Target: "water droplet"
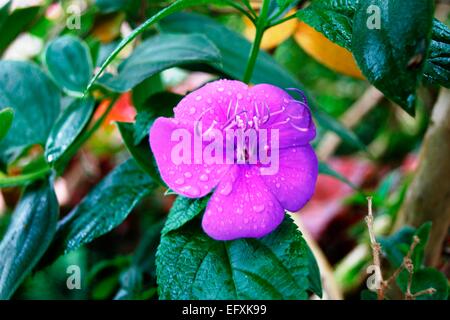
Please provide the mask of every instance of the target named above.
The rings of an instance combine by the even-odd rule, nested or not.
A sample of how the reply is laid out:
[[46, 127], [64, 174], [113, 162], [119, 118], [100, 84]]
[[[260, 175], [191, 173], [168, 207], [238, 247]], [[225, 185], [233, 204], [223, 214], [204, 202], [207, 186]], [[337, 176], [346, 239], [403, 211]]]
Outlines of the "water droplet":
[[208, 175], [204, 174], [202, 174], [199, 179], [204, 182], [208, 181], [209, 178]]
[[196, 101], [200, 101], [202, 99], [202, 95], [201, 97], [200, 95], [195, 98]]
[[249, 223], [249, 219], [248, 218], [244, 218], [244, 223], [247, 224]]
[[217, 90], [220, 92], [223, 92], [224, 90], [224, 88], [223, 87], [219, 87]]
[[223, 210], [223, 208], [219, 206], [218, 209], [217, 207], [218, 212], [222, 212]]
[[241, 100], [243, 96], [241, 95], [243, 94], [238, 93], [237, 95], [237, 99], [240, 100]]
[[220, 194], [225, 195], [229, 195], [232, 191], [232, 184], [228, 182], [227, 182], [223, 188], [221, 189]]
[[212, 99], [210, 98], [208, 98], [207, 101], [207, 103], [211, 104], [212, 103]]
[[196, 108], [195, 107], [191, 107], [189, 111], [189, 112], [191, 115], [195, 113], [196, 112]]
[[187, 179], [188, 178], [192, 177], [192, 174], [189, 172], [185, 172], [184, 175]]
[[255, 205], [253, 206], [253, 210], [256, 212], [262, 212], [264, 209], [265, 208], [263, 204], [259, 205]]
[[280, 188], [280, 183], [276, 183], [276, 188]]
[[184, 183], [184, 179], [182, 178], [178, 178], [175, 182], [176, 184], [181, 185]]
[[191, 196], [198, 196], [200, 194], [200, 190], [196, 187], [194, 186], [186, 186], [182, 188], [179, 190]]

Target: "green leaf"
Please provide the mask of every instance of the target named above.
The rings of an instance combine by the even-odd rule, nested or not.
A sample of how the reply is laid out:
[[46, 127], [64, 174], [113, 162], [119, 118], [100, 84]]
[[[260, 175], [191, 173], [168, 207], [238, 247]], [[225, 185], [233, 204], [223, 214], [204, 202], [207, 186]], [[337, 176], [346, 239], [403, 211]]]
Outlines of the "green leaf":
[[[437, 291], [433, 294], [429, 294], [421, 295], [415, 299], [420, 300], [447, 300], [448, 296], [448, 282], [446, 277], [444, 274], [433, 268], [425, 268], [414, 272], [411, 284], [411, 293], [414, 294], [425, 289], [433, 288]], [[397, 283], [402, 291], [402, 292], [406, 292], [407, 285], [409, 276], [407, 272], [402, 272], [397, 279]]]
[[76, 207], [59, 223], [57, 233], [58, 243], [61, 243], [66, 253], [76, 249], [90, 242], [96, 238], [108, 232], [122, 223], [128, 215], [141, 199], [150, 192], [153, 185], [151, 178], [140, 169], [134, 160], [128, 160], [117, 167], [88, 194], [77, 207]]
[[14, 116], [14, 110], [10, 108], [6, 108], [0, 111], [0, 141], [5, 137], [9, 130], [12, 124]]
[[87, 92], [97, 80], [106, 68], [114, 59], [122, 49], [150, 26], [164, 18], [176, 12], [192, 6], [209, 4], [214, 3], [223, 3], [219, 0], [215, 1], [207, 0], [177, 0], [167, 7], [157, 13], [135, 29], [132, 32], [128, 37], [124, 38], [114, 50], [107, 58], [103, 63], [98, 71], [90, 81], [86, 89]]
[[172, 67], [195, 63], [220, 63], [220, 53], [213, 43], [203, 35], [197, 34], [180, 35], [168, 34], [163, 34], [149, 38], [139, 45], [133, 52], [130, 57], [123, 62], [119, 67], [117, 77], [107, 73], [99, 79], [99, 84], [115, 92], [123, 92], [128, 91], [146, 79], [159, 72]]
[[359, 190], [360, 189], [356, 186], [350, 181], [345, 177], [339, 173], [334, 170], [325, 163], [323, 162], [319, 162], [319, 173], [322, 174], [330, 176], [346, 184], [355, 190]]
[[267, 236], [259, 239], [242, 239], [231, 241], [216, 241], [208, 237], [199, 226], [198, 219], [182, 228], [163, 235], [157, 254], [157, 276], [160, 299], [306, 299], [311, 286], [308, 279], [309, 273], [307, 246], [300, 233], [290, 218], [286, 217], [285, 221], [274, 232]]
[[[353, 19], [360, 0], [319, 0], [313, 2], [308, 6], [297, 13], [298, 18], [314, 28], [323, 34], [330, 40], [349, 50], [352, 50]], [[448, 62], [450, 59], [448, 55], [450, 42], [450, 32], [448, 27], [434, 18], [432, 40], [429, 48], [428, 57], [425, 64], [423, 77], [427, 83], [438, 84], [446, 87], [450, 87], [449, 78], [449, 73], [450, 67]]]
[[0, 110], [10, 106], [14, 111], [14, 120], [10, 130], [0, 144], [0, 156], [7, 162], [16, 156], [22, 149], [34, 144], [45, 144], [51, 129], [60, 111], [60, 92], [46, 75], [35, 65], [27, 62], [9, 61], [0, 61]]
[[320, 298], [322, 298], [323, 292], [321, 280], [320, 269], [311, 249], [307, 246], [308, 260], [309, 271], [308, 278], [310, 285], [310, 291], [317, 295]]
[[117, 122], [117, 124], [121, 135], [125, 145], [128, 150], [138, 165], [143, 170], [153, 178], [153, 180], [157, 182], [161, 185], [165, 185], [160, 176], [159, 172], [154, 156], [152, 152], [149, 144], [148, 139], [141, 141], [139, 144], [135, 145], [133, 139], [134, 128], [132, 123]]
[[442, 85], [447, 88], [450, 88], [450, 30], [446, 25], [435, 19], [434, 22], [432, 39], [429, 52], [424, 71], [424, 80], [430, 83]]
[[[380, 0], [361, 0], [354, 18], [352, 47], [352, 51], [359, 66], [368, 80], [388, 97], [399, 105], [412, 115], [415, 113], [416, 89], [420, 82], [431, 38], [434, 10], [434, 1], [412, 0], [406, 2], [399, 0], [388, 1]], [[371, 29], [367, 27], [369, 17], [367, 10], [370, 5], [375, 5], [381, 8], [381, 29]]]
[[297, 17], [301, 20], [326, 36], [331, 41], [349, 50], [351, 50], [353, 23], [353, 17], [359, 0], [317, 0], [319, 1], [314, 1], [307, 7], [297, 12]]
[[167, 233], [178, 229], [193, 219], [197, 216], [204, 211], [208, 203], [210, 197], [208, 196], [198, 199], [194, 199], [178, 196], [175, 201], [170, 211], [168, 216], [164, 227], [162, 231], [163, 235]]
[[32, 185], [27, 188], [15, 210], [11, 223], [0, 245], [0, 300], [10, 298], [21, 283], [32, 270], [47, 249], [55, 233], [58, 214], [58, 203], [50, 181], [46, 180], [47, 181]]
[[0, 55], [4, 52], [4, 51], [16, 38], [21, 32], [25, 31], [27, 27], [37, 16], [40, 10], [40, 6], [34, 6], [23, 8], [16, 8], [13, 12], [9, 12], [10, 8], [10, 1], [0, 9]]
[[94, 109], [94, 100], [90, 97], [86, 97], [86, 98], [74, 100], [61, 114], [56, 121], [47, 140], [45, 151], [45, 156], [48, 162], [52, 163], [59, 159], [72, 144], [89, 122]]
[[92, 61], [89, 49], [87, 45], [76, 37], [67, 35], [57, 38], [50, 42], [45, 52], [45, 63], [48, 70], [57, 85], [61, 88], [79, 95], [81, 95], [88, 84], [93, 71]]

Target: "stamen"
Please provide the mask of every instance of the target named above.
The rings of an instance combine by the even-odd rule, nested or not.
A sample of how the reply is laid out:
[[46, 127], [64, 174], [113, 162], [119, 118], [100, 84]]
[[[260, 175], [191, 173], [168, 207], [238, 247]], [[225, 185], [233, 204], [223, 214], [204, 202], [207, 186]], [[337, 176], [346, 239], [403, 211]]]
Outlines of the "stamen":
[[289, 118], [287, 118], [283, 121], [281, 121], [271, 125], [272, 127], [280, 125], [283, 125], [289, 123], [291, 120], [291, 118], [287, 117]]

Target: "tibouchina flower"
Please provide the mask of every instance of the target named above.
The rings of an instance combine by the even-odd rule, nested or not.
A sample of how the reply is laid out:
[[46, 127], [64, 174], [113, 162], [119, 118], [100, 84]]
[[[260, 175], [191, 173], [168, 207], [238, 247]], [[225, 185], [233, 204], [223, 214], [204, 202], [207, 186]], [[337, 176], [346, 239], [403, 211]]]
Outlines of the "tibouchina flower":
[[206, 208], [202, 223], [204, 231], [211, 237], [217, 240], [228, 240], [250, 237], [256, 238], [264, 236], [273, 231], [283, 220], [285, 210], [296, 211], [300, 209], [306, 204], [313, 194], [318, 173], [317, 157], [309, 143], [315, 137], [316, 131], [306, 101], [297, 101], [282, 89], [268, 84], [262, 84], [250, 87], [240, 81], [220, 80], [208, 84], [186, 96], [174, 110], [175, 118], [157, 118], [150, 131], [150, 143], [162, 178], [173, 191], [186, 197], [195, 198], [202, 197], [214, 191]]

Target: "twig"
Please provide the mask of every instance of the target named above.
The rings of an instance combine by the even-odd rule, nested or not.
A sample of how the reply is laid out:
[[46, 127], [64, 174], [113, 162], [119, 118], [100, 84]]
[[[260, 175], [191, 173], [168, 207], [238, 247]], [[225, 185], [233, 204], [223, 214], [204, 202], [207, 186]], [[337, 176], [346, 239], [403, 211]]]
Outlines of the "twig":
[[370, 239], [372, 251], [373, 258], [373, 262], [379, 271], [380, 281], [380, 286], [377, 290], [377, 294], [378, 300], [383, 300], [384, 298], [385, 282], [382, 275], [381, 268], [381, 262], [380, 257], [381, 249], [381, 245], [377, 242], [375, 234], [373, 225], [374, 219], [372, 209], [372, 197], [367, 197], [368, 203], [368, 214], [365, 219], [368, 228]]

